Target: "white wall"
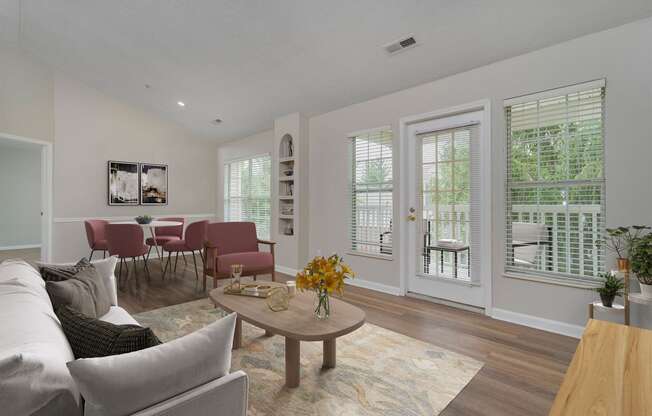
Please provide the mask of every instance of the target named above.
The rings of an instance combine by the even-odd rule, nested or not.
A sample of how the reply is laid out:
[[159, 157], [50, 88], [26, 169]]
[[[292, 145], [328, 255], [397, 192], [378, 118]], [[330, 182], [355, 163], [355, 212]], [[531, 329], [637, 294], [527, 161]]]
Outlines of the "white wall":
[[9, 48], [0, 48], [0, 132], [46, 141], [54, 141], [53, 82], [53, 74], [51, 70], [27, 58], [17, 51]]
[[[146, 112], [115, 100], [97, 91], [58, 74], [55, 78], [54, 108], [55, 112], [54, 181], [54, 259], [63, 261], [74, 260], [88, 253], [83, 224], [79, 219], [87, 217], [131, 217], [146, 213], [158, 216], [175, 214], [190, 215], [189, 221], [213, 217], [216, 207], [216, 193], [215, 144], [192, 136], [180, 127], [172, 123], [164, 121]], [[111, 206], [107, 204], [107, 160], [159, 163], [168, 165], [169, 201], [168, 206], [133, 206], [127, 207]]]
[[0, 142], [0, 193], [1, 197], [0, 210], [0, 247], [32, 246], [41, 244], [41, 150], [39, 146], [10, 144]]
[[[652, 172], [649, 160], [652, 150], [652, 54], [652, 19], [647, 19], [606, 31], [587, 36], [541, 50], [314, 117], [310, 119], [310, 183], [311, 193], [310, 252], [320, 249], [323, 253], [347, 251], [347, 170], [347, 133], [390, 124], [395, 134], [395, 145], [398, 145], [398, 124], [401, 117], [438, 110], [483, 99], [490, 99], [492, 104], [493, 264], [493, 307], [575, 325], [584, 325], [587, 315], [587, 303], [597, 297], [587, 290], [503, 277], [504, 239], [504, 201], [505, 131], [503, 99], [511, 97], [599, 78], [607, 78], [606, 130], [607, 221], [609, 225], [639, 223], [652, 224]], [[398, 288], [400, 282], [398, 262], [346, 256], [361, 279]], [[395, 212], [394, 224], [399, 224], [406, 213]], [[396, 186], [400, 160], [396, 160], [394, 171]], [[399, 192], [395, 186], [395, 208]], [[635, 310], [634, 314], [646, 313]]]

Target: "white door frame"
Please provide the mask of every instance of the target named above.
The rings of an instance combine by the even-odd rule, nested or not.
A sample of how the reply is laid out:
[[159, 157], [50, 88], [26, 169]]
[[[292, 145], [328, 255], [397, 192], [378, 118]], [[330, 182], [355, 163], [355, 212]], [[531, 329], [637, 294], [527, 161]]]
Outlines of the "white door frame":
[[53, 180], [53, 143], [45, 141], [0, 132], [0, 138], [26, 143], [34, 144], [41, 147], [41, 209], [42, 213], [41, 220], [41, 261], [50, 262], [52, 257], [52, 232]]
[[481, 184], [480, 205], [482, 209], [480, 218], [483, 253], [490, 253], [481, 257], [481, 268], [485, 274], [481, 279], [481, 283], [484, 287], [484, 306], [485, 314], [490, 316], [493, 304], [492, 277], [492, 203], [491, 156], [492, 152], [491, 139], [491, 101], [487, 99], [477, 101], [427, 113], [403, 117], [399, 122], [400, 139], [399, 146], [399, 169], [400, 179], [399, 206], [400, 230], [399, 244], [400, 290], [401, 294], [407, 294], [409, 262], [413, 260], [409, 254], [408, 228], [409, 224], [407, 217], [409, 207], [408, 192], [410, 187], [408, 169], [415, 168], [407, 164], [408, 144], [409, 137], [408, 128], [413, 124], [475, 111], [483, 111], [480, 132], [480, 153], [485, 156], [480, 158]]

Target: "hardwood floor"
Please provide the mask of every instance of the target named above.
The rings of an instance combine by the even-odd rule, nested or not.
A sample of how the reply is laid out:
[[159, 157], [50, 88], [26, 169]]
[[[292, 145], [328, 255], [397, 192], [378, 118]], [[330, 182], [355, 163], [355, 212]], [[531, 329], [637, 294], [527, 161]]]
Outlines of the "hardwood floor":
[[[461, 310], [410, 297], [398, 297], [347, 285], [343, 299], [365, 310], [368, 322], [388, 329], [477, 359], [485, 363], [480, 372], [440, 415], [445, 416], [494, 416], [547, 415], [578, 342], [576, 339], [491, 319], [479, 314]], [[135, 279], [130, 279], [124, 291], [119, 292], [120, 304], [132, 313], [136, 313], [206, 297], [205, 293], [196, 290], [192, 259], [188, 257], [188, 266], [179, 260], [177, 274], [168, 275], [165, 281], [161, 281], [161, 270], [157, 259], [150, 260], [149, 267], [152, 274], [149, 284], [139, 265], [140, 276], [138, 286]], [[277, 275], [280, 280], [287, 280], [290, 276]]]
[[3, 250], [0, 250], [0, 262], [1, 262], [7, 259], [23, 259], [27, 261], [34, 262], [39, 261], [41, 257], [41, 252], [40, 248], [33, 248], [31, 249]]

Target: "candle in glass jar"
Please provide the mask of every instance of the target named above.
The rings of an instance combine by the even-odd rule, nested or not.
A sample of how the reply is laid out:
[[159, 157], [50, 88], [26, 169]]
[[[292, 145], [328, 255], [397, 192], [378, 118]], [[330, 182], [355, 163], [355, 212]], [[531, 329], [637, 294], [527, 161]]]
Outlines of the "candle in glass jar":
[[288, 293], [290, 296], [291, 297], [295, 296], [296, 292], [296, 282], [294, 281], [288, 281], [286, 282]]

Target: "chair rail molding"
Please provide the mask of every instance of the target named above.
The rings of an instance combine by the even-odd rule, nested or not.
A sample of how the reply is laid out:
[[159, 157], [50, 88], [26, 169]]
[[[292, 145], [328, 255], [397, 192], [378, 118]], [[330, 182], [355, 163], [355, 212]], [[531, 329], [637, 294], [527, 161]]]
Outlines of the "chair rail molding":
[[[130, 220], [134, 218], [133, 214], [128, 216], [102, 216], [80, 217], [58, 217], [53, 219], [53, 223], [70, 223], [81, 222], [92, 219], [101, 219], [109, 221], [121, 221]], [[153, 216], [175, 217], [192, 218], [212, 218], [217, 217], [215, 213], [182, 214], [181, 214], [157, 214]]]

